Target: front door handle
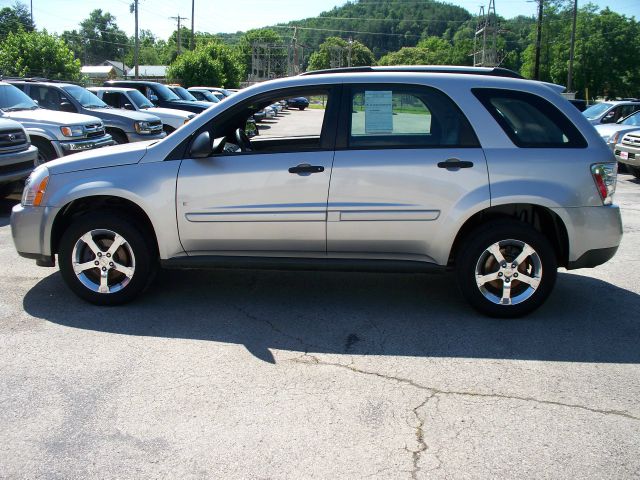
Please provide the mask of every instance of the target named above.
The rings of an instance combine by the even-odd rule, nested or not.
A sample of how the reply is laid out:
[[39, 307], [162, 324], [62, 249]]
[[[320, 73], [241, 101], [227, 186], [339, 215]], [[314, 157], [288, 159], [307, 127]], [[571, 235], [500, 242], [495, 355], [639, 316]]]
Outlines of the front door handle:
[[455, 159], [449, 159], [443, 162], [440, 162], [436, 165], [440, 168], [452, 169], [469, 168], [473, 167], [473, 162], [467, 161], [462, 161]]
[[314, 173], [319, 173], [324, 171], [324, 166], [316, 166], [308, 164], [301, 164], [294, 167], [290, 167], [288, 170], [289, 173], [303, 175], [308, 175]]

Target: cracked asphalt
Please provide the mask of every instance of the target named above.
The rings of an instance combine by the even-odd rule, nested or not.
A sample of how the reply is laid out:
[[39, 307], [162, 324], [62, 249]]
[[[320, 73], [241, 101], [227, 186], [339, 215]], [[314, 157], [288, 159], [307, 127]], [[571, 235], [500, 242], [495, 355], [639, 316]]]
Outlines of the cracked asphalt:
[[477, 316], [459, 297], [452, 276], [317, 272], [221, 271], [164, 271], [142, 299], [121, 308], [98, 308], [82, 302], [66, 289], [57, 270], [41, 268], [15, 254], [7, 220], [12, 201], [0, 201], [0, 478], [87, 479], [135, 478], [200, 479], [488, 479], [640, 478], [640, 181], [621, 173], [615, 201], [622, 206], [626, 236], [615, 259], [596, 269], [560, 273], [554, 294], [539, 311], [517, 321], [500, 321]]

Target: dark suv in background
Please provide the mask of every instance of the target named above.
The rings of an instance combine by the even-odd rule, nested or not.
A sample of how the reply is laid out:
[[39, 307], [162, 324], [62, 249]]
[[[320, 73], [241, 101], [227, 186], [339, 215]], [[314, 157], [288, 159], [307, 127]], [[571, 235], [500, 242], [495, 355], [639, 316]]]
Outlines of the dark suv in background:
[[202, 112], [212, 105], [206, 102], [191, 101], [183, 100], [167, 86], [157, 82], [147, 81], [114, 80], [104, 82], [104, 87], [123, 87], [134, 88], [138, 90], [150, 100], [155, 106], [189, 111], [197, 114]]

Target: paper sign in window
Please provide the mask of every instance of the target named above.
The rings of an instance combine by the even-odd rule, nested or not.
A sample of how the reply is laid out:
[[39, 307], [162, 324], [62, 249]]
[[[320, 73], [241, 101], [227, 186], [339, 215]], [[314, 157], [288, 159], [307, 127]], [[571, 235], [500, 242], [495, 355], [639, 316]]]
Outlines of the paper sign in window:
[[389, 134], [393, 132], [393, 114], [392, 91], [365, 91], [365, 134]]

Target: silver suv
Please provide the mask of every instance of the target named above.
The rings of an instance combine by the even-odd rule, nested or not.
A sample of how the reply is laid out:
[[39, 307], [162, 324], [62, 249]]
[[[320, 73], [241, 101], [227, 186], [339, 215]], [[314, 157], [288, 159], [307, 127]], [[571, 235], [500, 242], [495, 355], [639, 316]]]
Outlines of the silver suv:
[[[94, 304], [109, 305], [130, 301], [148, 285], [156, 268], [229, 267], [417, 271], [454, 269], [462, 295], [479, 311], [497, 317], [522, 316], [542, 304], [554, 286], [558, 266], [570, 269], [597, 266], [614, 256], [622, 237], [621, 213], [612, 200], [616, 183], [616, 159], [584, 116], [547, 84], [502, 76], [500, 70], [463, 68], [452, 72], [373, 67], [344, 72], [333, 71], [269, 81], [241, 91], [203, 113], [162, 141], [124, 145], [101, 152], [88, 152], [38, 167], [27, 182], [21, 204], [14, 207], [10, 223], [17, 252], [43, 266], [53, 266], [56, 253], [63, 278], [76, 294]], [[250, 141], [243, 130], [248, 116], [280, 99], [302, 96], [311, 100], [310, 109], [291, 112]]]

